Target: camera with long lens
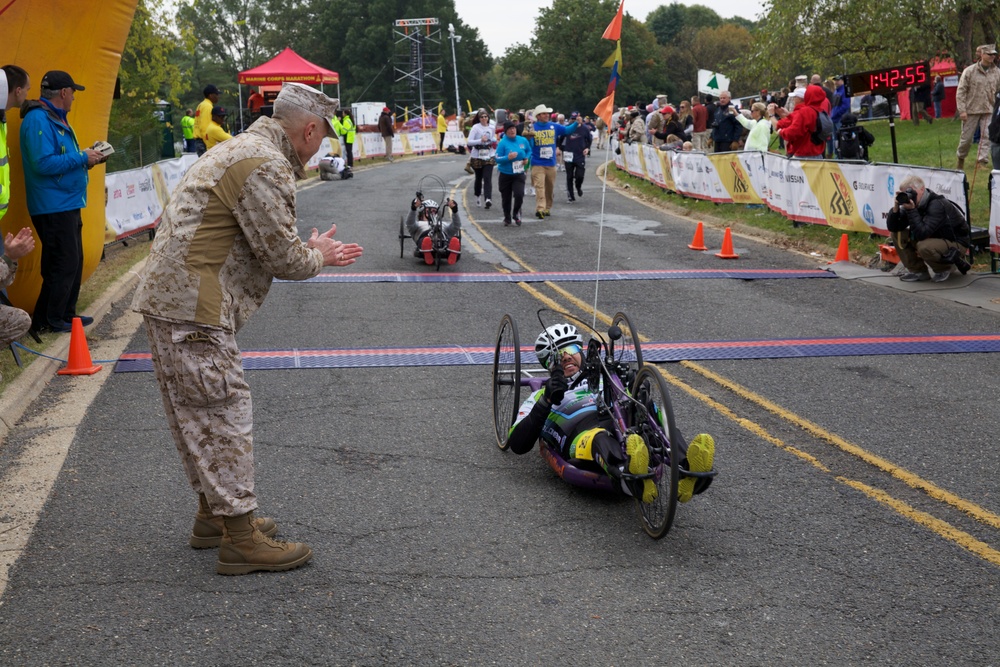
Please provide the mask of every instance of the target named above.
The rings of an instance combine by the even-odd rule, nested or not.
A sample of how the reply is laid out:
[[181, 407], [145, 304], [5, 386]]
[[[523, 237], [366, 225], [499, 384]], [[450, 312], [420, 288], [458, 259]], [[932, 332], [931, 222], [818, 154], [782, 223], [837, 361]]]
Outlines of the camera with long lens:
[[917, 198], [917, 193], [912, 187], [896, 194], [896, 202], [902, 205], [911, 202], [916, 202]]

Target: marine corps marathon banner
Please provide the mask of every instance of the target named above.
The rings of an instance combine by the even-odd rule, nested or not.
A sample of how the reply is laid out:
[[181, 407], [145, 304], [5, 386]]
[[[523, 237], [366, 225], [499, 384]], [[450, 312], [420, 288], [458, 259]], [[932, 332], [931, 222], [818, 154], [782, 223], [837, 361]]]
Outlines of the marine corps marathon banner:
[[[965, 173], [960, 171], [894, 164], [791, 159], [776, 153], [763, 153], [751, 151], [718, 153], [662, 151], [648, 145], [622, 144], [620, 152], [614, 150], [619, 145], [613, 141], [614, 162], [619, 168], [671, 191], [690, 197], [720, 203], [763, 204], [792, 221], [826, 225], [847, 231], [872, 232], [887, 235], [886, 219], [893, 205], [898, 185], [907, 175], [914, 174], [922, 178], [928, 188], [948, 198], [965, 211], [968, 205], [965, 192]], [[1000, 236], [992, 219], [995, 214], [1000, 222], [1000, 204], [991, 208], [991, 242], [1000, 249]]]

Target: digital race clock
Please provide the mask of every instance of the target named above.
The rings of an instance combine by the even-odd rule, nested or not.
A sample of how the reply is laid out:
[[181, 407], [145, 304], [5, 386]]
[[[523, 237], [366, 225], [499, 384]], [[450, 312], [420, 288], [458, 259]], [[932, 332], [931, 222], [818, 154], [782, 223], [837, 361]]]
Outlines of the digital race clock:
[[886, 68], [847, 75], [845, 85], [847, 95], [852, 96], [866, 93], [881, 94], [897, 92], [918, 85], [930, 82], [930, 71], [927, 61], [922, 61], [913, 64]]

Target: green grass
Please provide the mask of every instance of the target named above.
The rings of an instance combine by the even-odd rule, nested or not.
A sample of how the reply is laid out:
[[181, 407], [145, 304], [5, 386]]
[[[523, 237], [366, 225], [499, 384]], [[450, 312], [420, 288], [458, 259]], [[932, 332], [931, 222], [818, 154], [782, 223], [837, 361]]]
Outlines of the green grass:
[[[610, 180], [627, 184], [632, 191], [647, 200], [663, 204], [674, 211], [716, 226], [731, 226], [736, 230], [761, 236], [773, 244], [806, 252], [817, 252], [834, 255], [844, 231], [821, 225], [808, 224], [795, 228], [787, 218], [767, 209], [749, 209], [741, 205], [725, 204], [717, 205], [667, 192], [652, 184], [615, 169], [609, 169]], [[961, 123], [947, 118], [929, 124], [923, 120], [917, 127], [911, 121], [895, 120], [896, 152], [899, 164], [954, 169], [956, 160], [955, 153], [960, 135]], [[972, 146], [965, 170], [970, 186], [970, 213], [973, 227], [989, 227], [989, 202], [988, 185], [990, 168], [975, 163], [976, 147]], [[877, 140], [869, 150], [869, 157], [874, 162], [893, 162], [892, 143], [888, 119], [863, 123]], [[871, 238], [868, 233], [849, 232], [849, 241], [852, 260], [865, 263], [874, 258], [884, 237]], [[974, 271], [990, 271], [989, 254], [978, 254], [974, 266]]]

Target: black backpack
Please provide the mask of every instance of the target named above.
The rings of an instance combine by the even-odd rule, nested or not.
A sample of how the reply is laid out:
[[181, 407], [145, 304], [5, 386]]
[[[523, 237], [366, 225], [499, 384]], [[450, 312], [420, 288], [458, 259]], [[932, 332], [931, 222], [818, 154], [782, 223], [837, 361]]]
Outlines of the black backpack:
[[834, 125], [828, 113], [821, 110], [817, 112], [816, 127], [811, 136], [812, 142], [817, 145], [821, 145], [825, 143], [832, 137], [834, 130]]
[[971, 230], [965, 214], [958, 205], [953, 202], [942, 195], [936, 195], [936, 198], [943, 200], [947, 216], [947, 222], [951, 232], [952, 239], [965, 247], [971, 246]]
[[837, 141], [836, 154], [838, 159], [851, 160], [856, 160], [865, 159], [865, 153], [858, 130], [857, 126], [842, 126], [837, 133]]

